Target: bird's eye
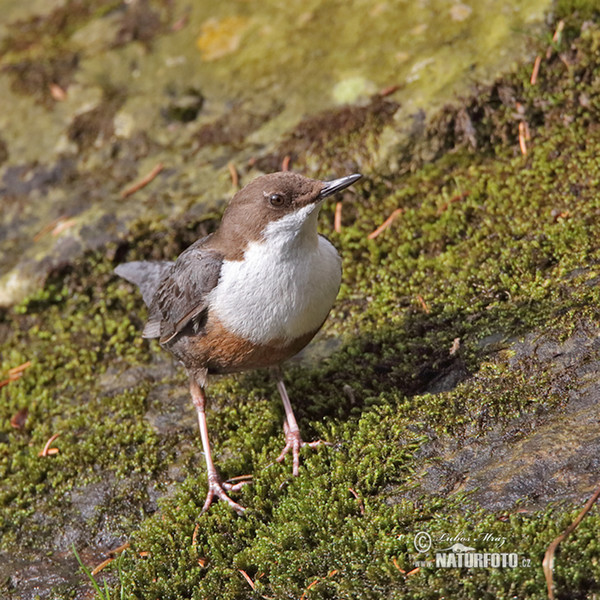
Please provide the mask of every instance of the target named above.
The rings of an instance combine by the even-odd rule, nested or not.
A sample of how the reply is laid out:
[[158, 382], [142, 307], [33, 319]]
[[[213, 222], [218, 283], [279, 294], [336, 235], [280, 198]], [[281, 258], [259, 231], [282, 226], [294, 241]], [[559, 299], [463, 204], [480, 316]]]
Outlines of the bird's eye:
[[276, 193], [274, 193], [269, 195], [269, 201], [271, 205], [275, 207], [280, 207], [284, 205], [285, 199], [283, 195]]

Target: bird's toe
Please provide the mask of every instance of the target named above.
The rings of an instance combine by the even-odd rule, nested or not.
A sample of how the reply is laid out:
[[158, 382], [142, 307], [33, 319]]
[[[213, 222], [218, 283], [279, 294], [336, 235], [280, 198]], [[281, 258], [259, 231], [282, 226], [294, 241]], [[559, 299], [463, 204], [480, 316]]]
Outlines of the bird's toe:
[[214, 481], [209, 481], [209, 487], [204, 505], [202, 509], [201, 514], [206, 512], [213, 502], [217, 498], [228, 503], [231, 508], [239, 515], [243, 515], [246, 509], [228, 496], [225, 490], [225, 487], [232, 491], [240, 489], [244, 482], [233, 485], [229, 484], [222, 484], [221, 482], [212, 480]]

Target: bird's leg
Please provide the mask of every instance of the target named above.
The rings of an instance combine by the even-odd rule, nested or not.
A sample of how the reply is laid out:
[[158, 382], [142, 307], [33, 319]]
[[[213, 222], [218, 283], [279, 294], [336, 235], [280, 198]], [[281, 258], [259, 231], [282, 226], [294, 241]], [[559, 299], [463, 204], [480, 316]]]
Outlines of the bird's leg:
[[201, 512], [204, 513], [212, 503], [215, 497], [225, 501], [240, 515], [244, 513], [245, 508], [234, 501], [226, 494], [225, 489], [235, 491], [241, 488], [246, 482], [241, 482], [233, 485], [228, 483], [223, 483], [213, 463], [208, 435], [205, 408], [206, 398], [203, 390], [192, 377], [190, 380], [190, 390], [193, 402], [197, 412], [199, 426], [203, 449], [205, 457], [207, 470], [208, 490], [206, 501]]
[[276, 459], [279, 463], [283, 461], [287, 453], [291, 450], [293, 459], [293, 476], [298, 476], [299, 472], [299, 450], [304, 446], [308, 446], [314, 448], [322, 444], [328, 444], [320, 439], [312, 442], [303, 442], [296, 419], [283, 381], [282, 374], [280, 369], [276, 369], [275, 372], [277, 379], [277, 387], [284, 405], [286, 416], [284, 423], [284, 431], [286, 439], [286, 444], [278, 458]]

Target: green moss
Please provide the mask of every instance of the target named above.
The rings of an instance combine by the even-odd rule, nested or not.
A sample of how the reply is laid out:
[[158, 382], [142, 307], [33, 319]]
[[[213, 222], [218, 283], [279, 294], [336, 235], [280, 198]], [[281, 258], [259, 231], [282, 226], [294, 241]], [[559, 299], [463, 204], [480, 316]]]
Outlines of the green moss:
[[378, 139], [384, 126], [391, 121], [399, 106], [396, 102], [388, 100], [379, 95], [375, 95], [366, 106], [351, 106], [333, 109], [303, 120], [280, 144], [275, 153], [264, 156], [258, 161], [257, 166], [264, 171], [277, 171], [286, 156], [293, 159], [296, 168], [303, 171], [328, 173], [345, 172], [350, 164], [374, 167], [372, 163], [378, 148]]
[[[65, 526], [62, 517], [71, 517], [67, 494], [72, 489], [99, 480], [101, 473], [111, 473], [119, 479], [137, 472], [148, 476], [160, 470], [156, 437], [142, 418], [148, 385], [142, 384], [112, 396], [102, 393], [100, 380], [108, 366], [119, 361], [135, 364], [148, 359], [148, 350], [136, 340], [137, 329], [122, 311], [132, 302], [127, 291], [114, 282], [108, 283], [106, 263], [95, 268], [96, 286], [78, 290], [56, 287], [51, 284], [34, 297], [15, 308], [11, 318], [13, 329], [3, 344], [0, 373], [29, 360], [32, 364], [19, 379], [1, 389], [0, 473], [4, 483], [0, 491], [2, 544], [5, 549], [18, 542], [21, 546], [40, 545], [40, 540], [51, 541], [52, 532], [60, 525]], [[55, 456], [38, 457], [48, 438], [57, 433], [61, 436], [52, 444], [61, 451]], [[11, 427], [10, 418], [25, 407], [28, 411], [27, 420], [21, 430]], [[45, 512], [51, 519], [40, 518]]]

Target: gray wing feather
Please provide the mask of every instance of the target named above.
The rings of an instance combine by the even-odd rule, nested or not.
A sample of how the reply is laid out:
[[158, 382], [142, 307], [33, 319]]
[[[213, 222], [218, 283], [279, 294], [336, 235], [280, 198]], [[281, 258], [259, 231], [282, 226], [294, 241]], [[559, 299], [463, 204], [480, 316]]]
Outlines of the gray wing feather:
[[135, 261], [118, 265], [115, 269], [115, 273], [124, 279], [137, 285], [140, 289], [145, 304], [149, 306], [162, 280], [165, 276], [172, 268], [175, 263], [173, 262], [162, 261], [158, 262]]
[[142, 336], [149, 338], [159, 337], [161, 343], [168, 343], [191, 322], [199, 327], [207, 308], [207, 295], [218, 284], [223, 258], [221, 253], [202, 247], [208, 238], [203, 238], [191, 246], [181, 254], [161, 281], [150, 305], [148, 320]]

